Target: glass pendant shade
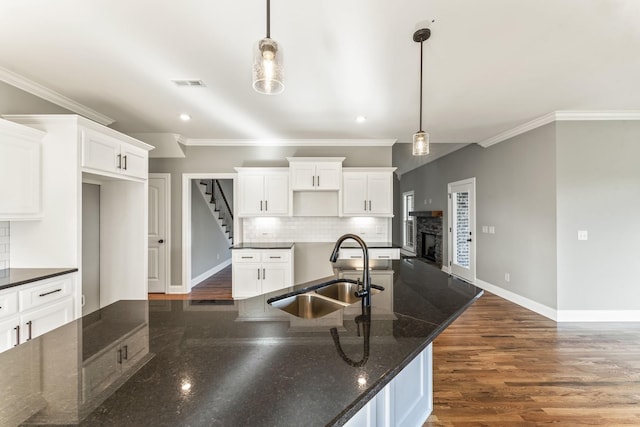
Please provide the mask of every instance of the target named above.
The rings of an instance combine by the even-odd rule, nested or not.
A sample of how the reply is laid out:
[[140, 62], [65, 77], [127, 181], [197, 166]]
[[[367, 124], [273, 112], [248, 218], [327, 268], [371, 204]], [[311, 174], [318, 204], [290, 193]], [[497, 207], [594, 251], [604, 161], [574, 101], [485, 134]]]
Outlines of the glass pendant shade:
[[413, 136], [413, 155], [416, 156], [429, 155], [429, 134], [423, 131], [418, 131]]
[[253, 73], [253, 88], [259, 93], [275, 95], [281, 93], [284, 89], [284, 78], [283, 57], [282, 50], [275, 40], [267, 37], [257, 42], [254, 52]]

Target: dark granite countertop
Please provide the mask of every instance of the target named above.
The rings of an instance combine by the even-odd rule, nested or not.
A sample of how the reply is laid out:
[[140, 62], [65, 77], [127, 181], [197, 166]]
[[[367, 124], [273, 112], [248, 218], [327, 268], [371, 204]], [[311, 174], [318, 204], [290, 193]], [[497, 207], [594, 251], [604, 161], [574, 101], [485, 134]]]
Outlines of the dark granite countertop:
[[0, 270], [0, 290], [33, 282], [53, 277], [78, 271], [78, 268], [11, 268], [9, 269]]
[[230, 249], [290, 249], [294, 246], [295, 242], [242, 242], [244, 243], [239, 243], [230, 247]]
[[[249, 425], [272, 426], [312, 426], [341, 425], [363, 406], [481, 295], [481, 289], [446, 275], [436, 268], [415, 258], [389, 262], [387, 272], [377, 272], [388, 279], [387, 290], [372, 297], [373, 305], [370, 318], [369, 357], [363, 366], [355, 367], [344, 359], [345, 355], [352, 360], [363, 359], [365, 342], [355, 321], [362, 309], [358, 303], [318, 319], [301, 319], [266, 304], [268, 298], [284, 293], [292, 288], [240, 301], [121, 301], [24, 344], [36, 346], [45, 359], [50, 352], [68, 355], [77, 350], [79, 360], [98, 353], [96, 335], [104, 336], [110, 327], [128, 329], [122, 325], [124, 311], [135, 327], [147, 315], [150, 344], [148, 361], [120, 387], [78, 423], [84, 426], [106, 425], [129, 426], [232, 426]], [[69, 382], [80, 384], [72, 396], [82, 396], [81, 365], [75, 373], [56, 372], [62, 389], [69, 389]], [[3, 368], [21, 345], [0, 355], [0, 369], [16, 370], [15, 366]], [[342, 357], [330, 335], [331, 327], [337, 328], [343, 352]], [[70, 332], [78, 335], [76, 346], [67, 343]], [[350, 264], [336, 264], [348, 270]], [[301, 289], [313, 283], [308, 283], [294, 288]], [[68, 420], [61, 424], [78, 424]], [[43, 374], [51, 367], [44, 365]]]

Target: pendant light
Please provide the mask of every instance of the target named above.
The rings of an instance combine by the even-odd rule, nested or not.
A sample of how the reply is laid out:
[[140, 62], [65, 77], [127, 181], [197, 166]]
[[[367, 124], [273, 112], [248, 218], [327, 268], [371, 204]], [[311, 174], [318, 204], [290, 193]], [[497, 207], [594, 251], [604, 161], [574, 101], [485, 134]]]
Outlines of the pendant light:
[[253, 88], [260, 93], [273, 95], [281, 93], [284, 89], [284, 75], [282, 49], [275, 40], [270, 38], [270, 0], [267, 0], [267, 27], [266, 37], [258, 41], [254, 49], [253, 76]]
[[414, 156], [420, 156], [429, 154], [429, 134], [422, 129], [422, 115], [423, 71], [423, 42], [429, 39], [431, 32], [427, 27], [416, 31], [413, 36], [413, 40], [420, 43], [420, 92], [419, 96], [420, 100], [419, 117], [419, 131], [413, 135], [413, 150], [412, 152]]

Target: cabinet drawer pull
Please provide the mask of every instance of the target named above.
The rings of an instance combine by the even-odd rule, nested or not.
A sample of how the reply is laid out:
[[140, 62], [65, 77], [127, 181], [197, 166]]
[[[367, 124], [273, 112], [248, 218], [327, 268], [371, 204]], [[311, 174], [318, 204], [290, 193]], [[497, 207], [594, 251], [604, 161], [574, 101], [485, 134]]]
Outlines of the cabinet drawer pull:
[[253, 259], [253, 256], [243, 256], [240, 258], [245, 259]]
[[52, 291], [50, 291], [45, 293], [39, 294], [39, 297], [43, 297], [54, 293], [62, 291], [62, 289], [60, 288]]
[[359, 259], [363, 257], [361, 256], [357, 255], [359, 256], [350, 256], [350, 258], [355, 259]]
[[123, 157], [123, 170], [127, 170], [127, 155], [126, 155], [124, 156]]
[[122, 364], [123, 359], [122, 358], [122, 349], [118, 349], [117, 352], [117, 362], [118, 364]]
[[116, 164], [117, 169], [121, 169], [122, 163], [122, 157], [119, 153], [116, 157], [117, 157], [117, 166]]
[[31, 340], [32, 338], [32, 321], [28, 321], [27, 323], [28, 327], [28, 336], [27, 341]]
[[20, 344], [20, 327], [18, 324], [14, 329], [16, 332], [16, 344], [13, 346], [16, 346]]
[[389, 258], [389, 256], [387, 255], [383, 255], [379, 256], [379, 258], [384, 259], [385, 258]]
[[281, 259], [281, 256], [270, 256], [270, 259]]

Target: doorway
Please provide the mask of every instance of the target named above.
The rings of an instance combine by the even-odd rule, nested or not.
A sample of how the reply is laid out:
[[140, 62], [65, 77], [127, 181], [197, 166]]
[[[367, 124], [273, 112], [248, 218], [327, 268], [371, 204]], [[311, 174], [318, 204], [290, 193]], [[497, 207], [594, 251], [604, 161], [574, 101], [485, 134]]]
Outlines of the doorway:
[[447, 184], [449, 197], [448, 212], [448, 254], [451, 274], [469, 283], [475, 283], [476, 265], [475, 224], [475, 177]]
[[171, 176], [167, 173], [150, 173], [148, 180], [148, 293], [167, 293], [167, 284], [170, 279], [170, 195]]

